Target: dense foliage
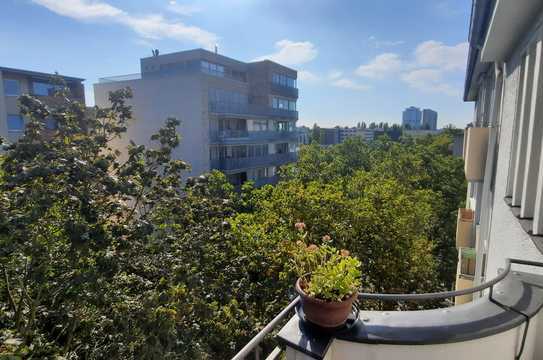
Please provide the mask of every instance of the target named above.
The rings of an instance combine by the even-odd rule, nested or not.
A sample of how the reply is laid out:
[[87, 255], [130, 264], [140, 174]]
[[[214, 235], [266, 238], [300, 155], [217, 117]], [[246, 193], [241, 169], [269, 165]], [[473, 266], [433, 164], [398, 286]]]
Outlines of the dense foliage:
[[[434, 291], [451, 286], [455, 264], [454, 234], [455, 212], [462, 200], [464, 184], [460, 159], [450, 157], [448, 149], [451, 139], [447, 135], [395, 142], [384, 139], [368, 144], [356, 139], [327, 149], [314, 145], [303, 148], [298, 163], [285, 167], [280, 184], [255, 190], [249, 183], [236, 193], [219, 171], [190, 180], [182, 177], [189, 164], [169, 157], [179, 141], [176, 119], [168, 119], [163, 129], [152, 137], [156, 144], [152, 149], [132, 143], [125, 161], [108, 145], [112, 139], [123, 134], [132, 114], [125, 102], [129, 89], [110, 94], [111, 107], [88, 112], [83, 106], [64, 97], [51, 106], [29, 96], [20, 97], [21, 110], [29, 122], [23, 139], [7, 148], [0, 166], [0, 354], [21, 358], [156, 359], [227, 359], [288, 303], [296, 276], [290, 257], [300, 234], [293, 224], [303, 221], [307, 228], [307, 243], [319, 245], [330, 242], [337, 248], [348, 248], [361, 262], [362, 286], [369, 291], [395, 292]], [[43, 127], [47, 118], [55, 118], [59, 128], [50, 132]], [[384, 304], [367, 304], [376, 308]]]

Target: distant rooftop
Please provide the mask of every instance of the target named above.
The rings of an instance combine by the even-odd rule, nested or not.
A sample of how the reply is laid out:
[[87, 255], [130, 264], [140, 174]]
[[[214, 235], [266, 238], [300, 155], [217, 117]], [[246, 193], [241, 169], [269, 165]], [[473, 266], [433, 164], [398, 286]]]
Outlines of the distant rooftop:
[[22, 75], [27, 76], [49, 80], [53, 76], [59, 76], [68, 81], [74, 81], [81, 82], [85, 80], [84, 78], [72, 77], [59, 74], [50, 73], [46, 73], [34, 71], [5, 67], [0, 67], [0, 71], [4, 72], [8, 72]]
[[[209, 55], [218, 57], [230, 62], [238, 63], [238, 64], [242, 65], [258, 63], [264, 63], [266, 62], [275, 64], [280, 66], [291, 71], [298, 71], [282, 64], [268, 59], [264, 59], [255, 61], [250, 61], [244, 62], [224, 55], [219, 52], [216, 53], [202, 48], [195, 48], [197, 49], [184, 50], [175, 52], [167, 53], [159, 53], [158, 57], [165, 56], [172, 56], [184, 54], [198, 54], [198, 56], [202, 56], [206, 54]], [[155, 56], [148, 56], [141, 59], [142, 60], [147, 60], [155, 58]]]

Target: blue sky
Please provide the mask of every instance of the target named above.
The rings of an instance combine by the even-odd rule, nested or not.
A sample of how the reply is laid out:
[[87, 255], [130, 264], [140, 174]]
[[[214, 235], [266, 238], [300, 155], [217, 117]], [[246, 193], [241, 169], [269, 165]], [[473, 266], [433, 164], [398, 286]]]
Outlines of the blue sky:
[[92, 84], [100, 77], [139, 72], [139, 58], [149, 56], [152, 48], [159, 48], [162, 54], [198, 47], [211, 48], [217, 43], [221, 54], [245, 61], [267, 57], [298, 70], [300, 124], [311, 125], [315, 122], [322, 126], [350, 126], [360, 122], [400, 122], [402, 109], [411, 105], [436, 109], [439, 113], [438, 127], [450, 123], [462, 128], [472, 118], [473, 104], [461, 101], [467, 52], [467, 35], [472, 0], [208, 0], [2, 0], [0, 15], [0, 65], [82, 77], [86, 79], [87, 103], [93, 104]]

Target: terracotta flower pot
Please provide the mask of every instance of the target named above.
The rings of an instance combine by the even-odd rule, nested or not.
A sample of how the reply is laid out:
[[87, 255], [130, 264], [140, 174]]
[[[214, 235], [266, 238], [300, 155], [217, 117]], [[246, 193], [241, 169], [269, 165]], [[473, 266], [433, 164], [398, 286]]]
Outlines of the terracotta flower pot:
[[333, 302], [321, 300], [310, 296], [305, 293], [302, 287], [301, 279], [296, 280], [295, 289], [300, 296], [303, 309], [306, 319], [312, 323], [325, 328], [334, 328], [343, 325], [346, 321], [351, 311], [353, 303], [357, 296], [354, 292], [350, 297], [340, 302]]

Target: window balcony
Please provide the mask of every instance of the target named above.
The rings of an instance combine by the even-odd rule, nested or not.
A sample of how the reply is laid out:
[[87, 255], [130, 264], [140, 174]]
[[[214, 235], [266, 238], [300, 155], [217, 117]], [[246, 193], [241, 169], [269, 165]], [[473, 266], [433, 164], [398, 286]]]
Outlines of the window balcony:
[[[366, 300], [395, 301], [422, 301], [451, 298], [476, 293], [484, 292], [483, 296], [469, 303], [447, 308], [413, 311], [361, 311], [355, 316], [353, 311], [349, 325], [337, 331], [323, 331], [304, 321], [298, 314], [298, 297], [294, 300], [268, 324], [235, 356], [232, 360], [252, 359], [252, 352], [258, 349], [259, 343], [293, 310], [297, 311], [276, 335], [278, 345], [266, 359], [278, 359], [284, 355], [287, 360], [309, 359], [342, 360], [369, 359], [380, 360], [403, 359], [431, 360], [440, 359], [491, 359], [495, 360], [526, 359], [543, 359], [543, 348], [538, 340], [542, 338], [543, 306], [543, 276], [531, 272], [519, 271], [543, 267], [542, 263], [521, 260], [507, 259], [505, 268], [496, 278], [475, 287], [442, 293], [416, 294], [358, 294], [361, 308]], [[513, 264], [515, 271], [510, 271]]]
[[211, 160], [211, 168], [226, 171], [241, 170], [261, 167], [280, 166], [290, 162], [294, 162], [297, 158], [297, 154], [292, 152], [287, 153], [282, 153], [270, 154], [262, 156], [254, 157], [237, 158], [215, 159]]
[[482, 181], [484, 176], [486, 161], [490, 129], [488, 128], [469, 128], [465, 130], [464, 143], [465, 176], [468, 181]]
[[272, 108], [271, 106], [256, 104], [230, 103], [223, 103], [209, 102], [209, 112], [223, 116], [239, 116], [244, 117], [267, 118], [272, 118], [291, 119], [298, 120], [298, 112], [292, 110]]
[[239, 144], [262, 143], [279, 141], [292, 142], [297, 142], [297, 132], [293, 131], [258, 131], [236, 130], [227, 130], [223, 131], [210, 131], [210, 143], [227, 144]]
[[463, 247], [471, 248], [475, 247], [474, 224], [474, 210], [462, 208], [458, 210], [457, 226], [456, 233], [456, 247], [459, 248], [465, 248]]
[[298, 90], [297, 88], [285, 86], [271, 82], [271, 92], [273, 95], [277, 95], [292, 98], [298, 98]]

